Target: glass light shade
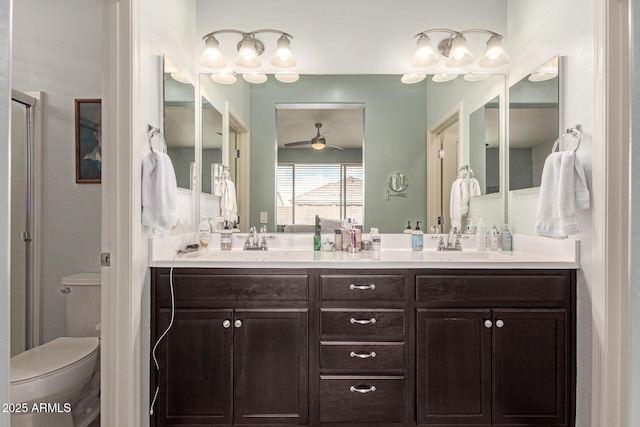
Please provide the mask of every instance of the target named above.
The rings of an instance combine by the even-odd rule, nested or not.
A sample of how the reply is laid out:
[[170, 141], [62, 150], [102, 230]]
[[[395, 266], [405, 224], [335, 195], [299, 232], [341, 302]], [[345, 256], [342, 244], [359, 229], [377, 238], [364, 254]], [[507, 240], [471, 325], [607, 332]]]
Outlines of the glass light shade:
[[285, 83], [293, 83], [299, 80], [299, 75], [296, 73], [277, 73], [276, 72], [275, 77], [278, 81]]
[[297, 61], [294, 57], [290, 47], [290, 41], [286, 35], [282, 35], [278, 40], [275, 55], [271, 63], [273, 66], [281, 68], [288, 68], [293, 67], [297, 65]]
[[257, 68], [261, 66], [261, 62], [258, 57], [259, 55], [254, 41], [250, 36], [245, 36], [241, 42], [239, 47], [239, 51], [238, 56], [235, 62], [237, 65], [246, 68]]
[[226, 66], [226, 62], [222, 56], [217, 39], [211, 36], [206, 39], [205, 44], [205, 48], [203, 52], [199, 61], [202, 66], [209, 68], [222, 68]]
[[420, 82], [426, 78], [426, 74], [417, 74], [411, 73], [413, 74], [404, 74], [401, 78], [401, 82], [405, 84], [412, 84]]
[[509, 61], [509, 57], [504, 50], [501, 44], [502, 37], [497, 35], [492, 35], [487, 42], [487, 47], [484, 53], [483, 59], [479, 62], [479, 66], [486, 68], [495, 67], [500, 66], [505, 64]]
[[529, 81], [534, 82], [541, 82], [553, 79], [553, 78], [557, 77], [558, 73], [541, 73], [535, 72], [537, 73], [532, 73], [528, 78]]
[[462, 36], [456, 36], [452, 41], [448, 59], [445, 63], [447, 67], [460, 67], [468, 65], [474, 60], [474, 56], [469, 50], [466, 44], [466, 39]]
[[319, 139], [319, 140], [312, 142], [311, 147], [316, 150], [321, 150], [325, 149], [326, 145], [326, 141], [323, 139]]
[[243, 79], [248, 82], [251, 83], [255, 84], [259, 84], [263, 83], [267, 81], [267, 75], [263, 73], [247, 73], [242, 75]]
[[191, 83], [185, 74], [181, 72], [173, 72], [170, 74], [173, 79], [181, 83], [188, 84], [190, 84]]
[[455, 79], [459, 76], [456, 74], [437, 74], [432, 77], [432, 81], [440, 83], [443, 82], [447, 82]]
[[431, 43], [431, 39], [423, 33], [419, 38], [417, 42], [417, 47], [412, 60], [411, 65], [415, 67], [420, 67], [429, 66], [434, 64], [438, 62], [438, 57]]
[[232, 84], [236, 82], [237, 80], [235, 73], [218, 73], [216, 74], [211, 74], [211, 79], [215, 82], [221, 84]]
[[484, 80], [490, 77], [492, 75], [486, 74], [475, 74], [469, 73], [471, 74], [465, 74], [464, 76], [464, 80], [471, 82], [476, 82]]

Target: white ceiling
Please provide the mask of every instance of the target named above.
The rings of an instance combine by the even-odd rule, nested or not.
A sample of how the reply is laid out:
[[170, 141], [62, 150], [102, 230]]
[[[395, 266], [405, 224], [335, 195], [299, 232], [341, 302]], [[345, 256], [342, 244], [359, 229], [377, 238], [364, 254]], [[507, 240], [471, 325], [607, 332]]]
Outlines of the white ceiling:
[[[278, 147], [283, 149], [285, 143], [308, 140], [316, 136], [317, 130], [315, 126], [316, 122], [323, 123], [319, 133], [329, 132], [325, 135], [326, 143], [343, 148], [362, 148], [364, 123], [363, 110], [359, 109], [279, 109], [277, 115], [277, 129]], [[309, 149], [310, 145], [300, 147], [289, 147], [289, 149]]]
[[[200, 37], [210, 32], [223, 29], [235, 29], [247, 32], [265, 28], [281, 30], [292, 35], [291, 47], [298, 61], [295, 71], [300, 74], [399, 74], [422, 71], [430, 74], [461, 71], [446, 69], [442, 60], [431, 68], [418, 70], [411, 67], [410, 63], [416, 44], [415, 34], [431, 28], [442, 27], [459, 30], [482, 28], [503, 34], [503, 46], [508, 47], [507, 24], [507, 0], [290, 0], [196, 0], [196, 34]], [[217, 37], [227, 62], [232, 62], [237, 54], [236, 44], [241, 40], [239, 34], [222, 34]], [[267, 48], [261, 58], [266, 73], [278, 70], [270, 66], [278, 35], [274, 34], [259, 35]], [[488, 35], [469, 34], [466, 40], [477, 58], [483, 54]], [[476, 60], [467, 71], [471, 72], [488, 71], [478, 67]], [[434, 45], [447, 35], [433, 34]], [[199, 39], [195, 41], [198, 53], [204, 46], [203, 41]], [[506, 68], [494, 69], [493, 73], [505, 73]]]

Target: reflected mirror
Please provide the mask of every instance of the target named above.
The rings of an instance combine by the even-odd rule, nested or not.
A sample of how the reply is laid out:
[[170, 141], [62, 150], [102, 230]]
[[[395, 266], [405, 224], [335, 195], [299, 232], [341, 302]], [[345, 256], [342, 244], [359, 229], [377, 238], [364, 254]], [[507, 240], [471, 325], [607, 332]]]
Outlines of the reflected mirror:
[[556, 56], [509, 88], [509, 190], [517, 190], [540, 186], [543, 165], [545, 160], [550, 153], [554, 142], [559, 134], [559, 96], [560, 92], [559, 83], [559, 57]]
[[178, 188], [191, 189], [191, 165], [195, 160], [195, 145], [196, 141], [195, 128], [195, 97], [194, 86], [186, 78], [165, 55], [164, 64], [163, 93], [164, 97], [163, 109], [164, 113], [164, 134], [167, 144], [167, 153], [171, 159], [175, 171]]
[[276, 218], [278, 231], [313, 231], [316, 215], [320, 216], [325, 232], [339, 227], [343, 218], [353, 218], [357, 225], [362, 225], [364, 212], [363, 197], [363, 175], [362, 158], [364, 138], [364, 104], [276, 104], [277, 167], [276, 180]]
[[222, 114], [203, 96], [201, 97], [202, 107], [202, 179], [201, 192], [208, 194], [215, 194], [217, 189], [213, 185], [218, 177], [215, 177], [215, 165], [222, 165]]
[[481, 194], [487, 194], [498, 193], [500, 189], [499, 144], [499, 97], [496, 97], [484, 105], [471, 113], [469, 120], [469, 155], [470, 159], [469, 164], [475, 178], [478, 182]]

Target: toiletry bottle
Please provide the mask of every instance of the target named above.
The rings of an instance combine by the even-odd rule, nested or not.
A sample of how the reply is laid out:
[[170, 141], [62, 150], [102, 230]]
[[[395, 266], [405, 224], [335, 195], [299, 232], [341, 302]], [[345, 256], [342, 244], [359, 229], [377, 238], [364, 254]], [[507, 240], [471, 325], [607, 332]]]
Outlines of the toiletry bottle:
[[413, 232], [412, 227], [411, 229], [410, 221], [408, 221], [408, 223], [407, 227], [404, 231], [405, 234], [412, 234]]
[[322, 249], [321, 234], [321, 228], [320, 219], [318, 215], [316, 215], [315, 218], [315, 225], [314, 232], [313, 245], [314, 251], [319, 251]]
[[412, 250], [417, 251], [422, 251], [423, 249], [423, 232], [420, 228], [419, 225], [421, 221], [417, 221], [416, 229], [412, 231]]
[[207, 217], [202, 217], [201, 220], [198, 231], [198, 241], [200, 248], [205, 249], [209, 249], [210, 235], [211, 231], [209, 223]]
[[378, 231], [378, 228], [373, 228], [373, 226], [370, 230], [371, 238], [371, 250], [374, 251], [380, 251], [381, 249], [381, 237]]
[[487, 249], [486, 242], [486, 227], [484, 223], [483, 219], [479, 219], [476, 232], [476, 249], [479, 251], [484, 251]]
[[465, 233], [470, 234], [475, 234], [477, 230], [473, 217], [470, 217], [467, 222]]
[[334, 250], [337, 251], [342, 251], [342, 230], [343, 229], [339, 228], [334, 230]]
[[491, 230], [490, 241], [490, 250], [495, 251], [501, 248], [501, 238], [500, 233], [495, 225], [494, 224]]
[[227, 251], [232, 249], [232, 232], [229, 228], [228, 222], [225, 222], [224, 228], [221, 232], [220, 240], [221, 246], [221, 250]]
[[511, 252], [512, 250], [512, 236], [507, 224], [504, 224], [503, 229], [501, 233], [502, 241], [502, 251], [505, 252]]

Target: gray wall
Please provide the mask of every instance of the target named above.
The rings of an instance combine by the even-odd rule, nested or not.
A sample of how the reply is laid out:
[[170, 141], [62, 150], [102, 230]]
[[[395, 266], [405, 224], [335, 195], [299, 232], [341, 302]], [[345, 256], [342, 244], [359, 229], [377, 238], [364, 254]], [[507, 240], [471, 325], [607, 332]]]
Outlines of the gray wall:
[[36, 0], [21, 0], [14, 3], [12, 69], [12, 88], [22, 91], [44, 91], [43, 190], [43, 260], [42, 264], [43, 292], [43, 342], [65, 335], [64, 299], [58, 291], [60, 279], [65, 275], [80, 272], [98, 272], [101, 235], [101, 186], [97, 184], [75, 184], [75, 169], [74, 98], [101, 98], [101, 0], [71, 0], [48, 2]]
[[[0, 6], [0, 99], [4, 100], [0, 104], [0, 253], [0, 350], [0, 398], [0, 402], [10, 402], [9, 388], [10, 309], [9, 304], [10, 299], [9, 254], [10, 206], [9, 202], [10, 170], [9, 166], [10, 162], [9, 126], [10, 122], [11, 83], [10, 74], [10, 61], [6, 59], [11, 56], [11, 1], [1, 1]], [[10, 423], [9, 414], [0, 412], [0, 427], [8, 427]]]
[[640, 42], [640, 5], [632, 0], [630, 4], [631, 10], [631, 56], [630, 60], [631, 100], [631, 143], [630, 186], [630, 228], [629, 232], [630, 240], [630, 264], [629, 313], [628, 323], [629, 331], [629, 367], [628, 426], [640, 426], [640, 406], [636, 404], [640, 399], [640, 266], [638, 262], [640, 258]]
[[[365, 103], [365, 141], [364, 146], [365, 178], [365, 209], [364, 228], [378, 227], [382, 233], [401, 232], [409, 219], [414, 224], [417, 219], [424, 223], [426, 211], [426, 89], [424, 84], [406, 85], [400, 82], [399, 76], [377, 75], [351, 75], [319, 76], [303, 75], [297, 83], [289, 85], [271, 81], [251, 87], [250, 103], [251, 119], [251, 225], [259, 224], [259, 211], [275, 212], [275, 169], [276, 161], [275, 138], [275, 103]], [[385, 200], [388, 176], [395, 171], [403, 171], [409, 177], [408, 197]], [[269, 230], [275, 230], [273, 215], [269, 215]]]

